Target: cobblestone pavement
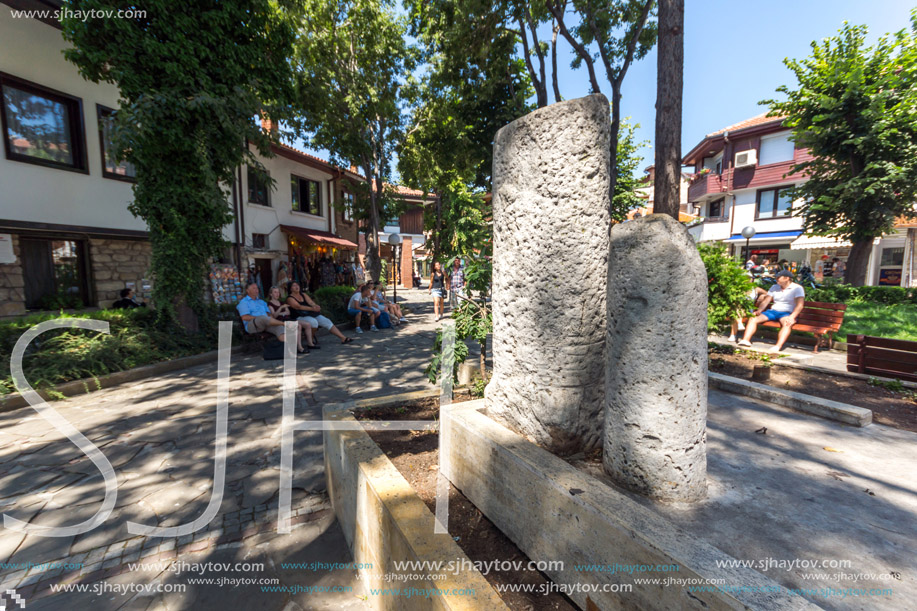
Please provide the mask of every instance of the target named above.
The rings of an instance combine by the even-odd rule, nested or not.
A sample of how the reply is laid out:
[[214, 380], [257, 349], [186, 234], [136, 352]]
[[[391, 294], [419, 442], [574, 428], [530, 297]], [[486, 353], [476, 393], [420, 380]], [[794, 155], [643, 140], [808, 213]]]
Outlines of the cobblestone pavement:
[[[259, 355], [235, 356], [231, 365], [228, 456], [226, 488], [218, 516], [202, 531], [180, 538], [150, 538], [128, 534], [126, 521], [172, 527], [200, 517], [211, 498], [216, 394], [216, 362], [51, 404], [107, 455], [118, 476], [117, 504], [109, 518], [96, 529], [78, 536], [42, 537], [0, 529], [0, 591], [14, 588], [30, 610], [71, 608], [114, 609], [368, 609], [364, 593], [353, 569], [317, 570], [284, 567], [284, 563], [349, 563], [351, 558], [325, 492], [321, 438], [319, 432], [299, 432], [295, 438], [292, 534], [276, 534], [279, 472], [282, 362], [264, 362]], [[328, 334], [320, 336], [321, 349], [298, 358], [296, 414], [300, 420], [320, 419], [322, 403], [430, 388], [423, 375], [436, 329], [426, 291], [400, 291], [399, 300], [411, 307], [410, 323], [396, 329], [364, 334], [347, 346]], [[105, 492], [100, 472], [85, 455], [30, 408], [0, 414], [0, 512], [33, 524], [64, 527], [90, 518], [99, 508]], [[86, 590], [57, 593], [52, 588], [64, 585]], [[228, 571], [204, 563], [230, 563]], [[262, 586], [277, 587], [276, 591], [262, 591]], [[336, 592], [307, 589], [336, 588]]]

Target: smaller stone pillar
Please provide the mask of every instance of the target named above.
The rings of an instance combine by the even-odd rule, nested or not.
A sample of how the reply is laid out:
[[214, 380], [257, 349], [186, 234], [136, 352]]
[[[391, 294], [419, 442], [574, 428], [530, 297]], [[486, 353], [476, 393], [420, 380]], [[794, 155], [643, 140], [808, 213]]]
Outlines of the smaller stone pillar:
[[706, 272], [695, 245], [684, 226], [667, 215], [655, 214], [616, 226], [611, 230], [608, 268], [604, 440], [603, 467], [619, 484], [655, 499], [670, 501], [697, 501], [706, 495], [706, 466], [705, 437], [707, 402], [707, 287]]

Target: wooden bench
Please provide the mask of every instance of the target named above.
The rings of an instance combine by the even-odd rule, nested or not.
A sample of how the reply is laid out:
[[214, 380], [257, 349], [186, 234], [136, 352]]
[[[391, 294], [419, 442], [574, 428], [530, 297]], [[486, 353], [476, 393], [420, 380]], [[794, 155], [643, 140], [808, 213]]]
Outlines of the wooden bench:
[[860, 335], [848, 334], [847, 339], [847, 367], [848, 371], [917, 382], [917, 342]]
[[[804, 306], [792, 328], [793, 331], [809, 332], [815, 335], [816, 339], [814, 350], [816, 354], [823, 342], [830, 348], [833, 344], [833, 334], [838, 332], [843, 322], [844, 315], [847, 305], [845, 304], [805, 301]], [[779, 321], [766, 321], [759, 324], [759, 327], [770, 327], [779, 329], [782, 325]]]

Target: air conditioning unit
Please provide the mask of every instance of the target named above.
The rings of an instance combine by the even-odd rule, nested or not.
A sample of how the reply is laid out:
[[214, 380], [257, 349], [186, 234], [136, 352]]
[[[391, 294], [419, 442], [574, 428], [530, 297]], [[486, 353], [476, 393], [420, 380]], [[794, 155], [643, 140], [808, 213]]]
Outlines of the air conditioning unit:
[[757, 153], [756, 149], [750, 149], [748, 150], [736, 153], [735, 157], [734, 166], [737, 169], [755, 166], [757, 162]]

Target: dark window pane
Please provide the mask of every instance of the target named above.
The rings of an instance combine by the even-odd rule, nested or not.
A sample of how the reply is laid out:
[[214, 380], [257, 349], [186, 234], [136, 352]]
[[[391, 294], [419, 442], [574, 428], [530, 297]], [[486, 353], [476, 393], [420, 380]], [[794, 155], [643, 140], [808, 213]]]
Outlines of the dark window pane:
[[269, 195], [267, 177], [262, 173], [251, 167], [248, 167], [248, 200], [249, 202], [265, 206], [269, 206]]
[[309, 181], [309, 213], [320, 216], [321, 214], [321, 207], [320, 198], [319, 183], [313, 181]]
[[880, 262], [880, 267], [889, 266], [902, 266], [904, 259], [904, 247], [898, 248], [885, 248], [882, 250]]
[[113, 154], [112, 136], [114, 116], [114, 112], [108, 111], [100, 110], [99, 115], [99, 123], [102, 134], [103, 156], [103, 168], [106, 173], [112, 174], [129, 178], [136, 178], [136, 173], [135, 168], [132, 164], [125, 161], [118, 161]]
[[301, 211], [300, 186], [300, 179], [294, 176], [291, 176], [291, 191], [292, 195], [291, 206], [292, 210], [297, 211]]
[[12, 153], [71, 166], [75, 166], [73, 134], [70, 118], [70, 110], [66, 103], [25, 91], [9, 85], [3, 85], [3, 99], [7, 125], [6, 137]]

